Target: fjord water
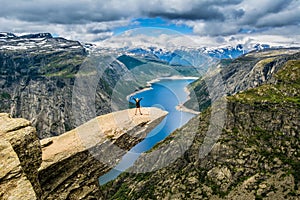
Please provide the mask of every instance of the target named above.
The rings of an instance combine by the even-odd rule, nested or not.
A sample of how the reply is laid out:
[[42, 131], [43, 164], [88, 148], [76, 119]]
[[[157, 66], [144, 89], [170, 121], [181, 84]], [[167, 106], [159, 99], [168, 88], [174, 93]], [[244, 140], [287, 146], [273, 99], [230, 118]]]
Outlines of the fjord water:
[[151, 131], [143, 141], [138, 144], [125, 154], [119, 164], [113, 169], [104, 175], [98, 178], [101, 186], [111, 180], [115, 179], [119, 174], [129, 168], [133, 164], [140, 154], [152, 148], [156, 144], [167, 137], [171, 133], [176, 129], [179, 128], [189, 121], [194, 115], [190, 113], [180, 111], [176, 109], [176, 106], [183, 103], [187, 100], [188, 96], [184, 88], [190, 83], [196, 79], [163, 79], [159, 81], [151, 84], [152, 89], [144, 91], [138, 93], [133, 97], [139, 98], [143, 98], [141, 102], [141, 107], [157, 107], [162, 109], [168, 111], [168, 115], [166, 117], [156, 128]]

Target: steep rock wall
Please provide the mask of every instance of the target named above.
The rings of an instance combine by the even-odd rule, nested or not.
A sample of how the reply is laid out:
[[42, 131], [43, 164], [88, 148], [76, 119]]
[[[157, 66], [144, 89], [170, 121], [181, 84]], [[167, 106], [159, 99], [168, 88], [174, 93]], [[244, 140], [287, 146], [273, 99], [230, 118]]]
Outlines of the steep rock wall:
[[17, 119], [10, 118], [9, 114], [0, 113], [0, 130], [1, 152], [1, 160], [0, 197], [4, 199], [38, 199], [43, 194], [38, 180], [38, 169], [42, 161], [42, 153], [40, 143], [35, 130], [27, 120], [21, 118]]

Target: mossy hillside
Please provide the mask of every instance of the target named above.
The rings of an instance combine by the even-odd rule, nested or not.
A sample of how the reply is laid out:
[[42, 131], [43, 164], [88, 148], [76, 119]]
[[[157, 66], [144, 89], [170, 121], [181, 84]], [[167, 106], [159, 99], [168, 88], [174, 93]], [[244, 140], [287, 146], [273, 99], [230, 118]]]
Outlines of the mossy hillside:
[[258, 102], [283, 104], [288, 103], [292, 103], [296, 104], [300, 106], [300, 60], [290, 60], [274, 75], [274, 79], [275, 83], [270, 83], [263, 85], [260, 87], [247, 90], [242, 93], [236, 95], [228, 98], [230, 99], [249, 104], [254, 104]]
[[192, 83], [188, 86], [188, 90], [193, 92], [196, 96], [191, 98], [186, 102], [184, 103], [184, 107], [185, 106], [196, 111], [200, 111], [200, 112], [206, 109], [211, 105], [211, 101], [205, 80], [202, 78], [199, 79]]
[[0, 95], [0, 99], [2, 100], [6, 99], [10, 99], [11, 98], [10, 94], [6, 92], [2, 92]]
[[85, 58], [85, 56], [79, 55], [75, 55], [71, 57], [68, 56], [67, 53], [63, 53], [62, 55], [55, 57], [54, 58], [50, 60], [50, 62], [43, 66], [39, 71], [46, 76], [51, 77], [56, 76], [60, 77], [71, 78], [75, 76], [80, 66], [83, 62]]
[[125, 64], [128, 69], [130, 70], [140, 65], [145, 64], [145, 62], [143, 62], [133, 57], [125, 55], [123, 55], [117, 58], [117, 60], [118, 60], [124, 64]]
[[206, 83], [204, 82], [214, 82], [218, 77], [216, 76], [220, 75], [223, 80], [223, 86], [226, 91], [225, 91], [228, 95], [232, 95], [248, 89], [257, 87], [266, 83], [270, 83], [273, 75], [281, 68], [284, 66], [287, 60], [299, 60], [300, 56], [299, 49], [295, 48], [288, 49], [273, 49], [256, 52], [252, 52], [233, 60], [224, 63], [224, 61], [220, 61], [219, 66], [221, 67], [216, 69], [216, 75], [207, 75], [194, 82], [189, 88], [190, 91], [195, 91], [196, 97], [193, 97], [188, 101], [185, 104], [186, 107], [193, 109], [197, 108], [199, 104], [200, 109], [207, 108], [210, 104], [209, 99], [210, 99]]
[[63, 45], [59, 43], [55, 43], [55, 39], [51, 40], [45, 40], [49, 47], [43, 46], [39, 47], [22, 49], [14, 50], [4, 50], [0, 51], [0, 62], [1, 74], [5, 75], [9, 75], [15, 73], [24, 76], [28, 75], [32, 77], [51, 76], [58, 76], [67, 77], [76, 73], [79, 67], [87, 56], [86, 50], [78, 43], [72, 41], [68, 41], [72, 46], [61, 48], [55, 45]]

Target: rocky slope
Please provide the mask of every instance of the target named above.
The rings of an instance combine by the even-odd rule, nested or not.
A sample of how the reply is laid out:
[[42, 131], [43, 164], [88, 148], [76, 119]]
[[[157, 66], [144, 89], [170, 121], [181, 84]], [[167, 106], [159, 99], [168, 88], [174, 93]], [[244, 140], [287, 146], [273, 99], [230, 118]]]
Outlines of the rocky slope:
[[94, 119], [71, 131], [59, 136], [42, 140], [43, 161], [39, 170], [39, 178], [41, 186], [43, 190], [43, 198], [50, 199], [78, 199], [97, 198], [99, 195], [99, 189], [98, 178], [115, 166], [125, 153], [144, 138], [165, 116], [167, 112], [154, 108], [144, 111], [151, 115], [134, 116], [134, 109], [116, 112], [101, 116]]
[[[227, 98], [226, 118], [222, 133], [207, 156], [203, 157], [199, 154], [211, 122], [211, 108], [207, 109], [189, 122], [182, 128], [176, 131], [167, 139], [155, 147], [151, 152], [173, 143], [178, 143], [179, 148], [183, 148], [185, 143], [197, 128], [192, 144], [182, 156], [164, 168], [150, 172], [137, 174], [133, 173], [123, 173], [120, 177], [101, 188], [101, 199], [300, 199], [300, 191], [299, 173], [300, 165], [299, 152], [300, 106], [300, 63], [298, 55], [275, 58], [275, 63], [281, 63], [270, 78], [267, 78], [268, 73], [263, 74], [267, 81], [262, 85]], [[161, 153], [157, 161], [167, 159], [177, 152], [167, 150]], [[141, 162], [147, 158], [146, 153], [136, 163], [141, 169], [145, 163]], [[251, 60], [260, 55], [252, 52], [249, 59]], [[269, 65], [271, 69], [275, 65]], [[235, 75], [234, 71], [231, 76]]]
[[95, 118], [71, 131], [65, 133], [59, 136], [46, 139], [40, 141], [37, 137], [35, 130], [27, 120], [10, 118], [9, 114], [0, 114], [0, 140], [1, 146], [0, 150], [1, 158], [0, 183], [0, 199], [63, 199], [96, 199], [99, 195], [98, 177], [110, 170], [125, 153], [145, 137], [147, 133], [160, 123], [167, 113], [157, 108], [144, 108], [145, 115], [139, 116], [134, 115], [134, 110], [126, 110], [112, 113]]
[[[192, 98], [184, 104], [188, 108], [201, 111], [207, 108], [211, 104], [212, 94], [209, 94], [210, 88], [221, 95], [225, 93], [228, 95], [232, 95], [250, 88], [256, 87], [268, 81], [272, 76], [275, 73], [284, 65], [287, 60], [296, 59], [296, 60], [300, 58], [299, 48], [291, 48], [287, 49], [268, 49], [257, 52], [251, 52], [233, 60], [221, 60], [217, 68], [213, 71], [190, 85], [189, 90], [194, 91], [197, 98]], [[218, 77], [223, 78], [218, 84]], [[216, 98], [219, 94], [215, 94]]]

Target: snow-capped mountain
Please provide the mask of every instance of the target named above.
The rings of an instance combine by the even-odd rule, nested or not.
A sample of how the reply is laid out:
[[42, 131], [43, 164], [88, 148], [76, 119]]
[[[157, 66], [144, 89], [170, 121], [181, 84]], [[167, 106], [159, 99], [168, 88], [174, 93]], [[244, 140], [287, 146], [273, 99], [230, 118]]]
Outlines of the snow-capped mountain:
[[12, 33], [2, 32], [0, 32], [0, 39], [1, 39], [15, 38], [17, 36]]
[[[146, 47], [132, 48], [128, 47], [120, 49], [110, 49], [114, 52], [121, 52], [130, 56], [134, 56], [141, 57], [147, 60], [157, 61], [172, 65], [188, 66], [195, 65], [195, 58], [201, 60], [200, 64], [204, 63], [203, 60], [212, 59], [233, 59], [253, 50], [260, 50], [270, 48], [270, 45], [264, 44], [255, 44], [250, 47], [239, 44], [235, 47], [229, 46], [214, 48], [209, 48], [205, 47], [197, 48], [185, 48], [181, 47], [177, 49], [170, 50], [165, 48], [153, 47]], [[54, 38], [50, 33], [41, 33], [18, 36], [12, 33], [0, 32], [0, 50], [26, 50], [27, 52], [44, 51], [42, 52], [57, 51], [68, 49], [81, 49], [83, 46], [88, 52], [95, 47], [91, 44], [81, 44], [77, 41], [73, 41], [58, 37]]]
[[77, 41], [68, 40], [63, 38], [58, 38], [60, 37], [55, 38], [49, 33], [44, 33], [30, 34], [18, 36], [12, 33], [0, 32], [0, 51], [18, 51], [18, 50], [22, 51], [26, 51], [26, 53], [35, 53], [36, 51], [41, 52], [66, 51], [64, 50], [68, 49], [68, 51], [73, 50], [81, 50], [83, 49], [81, 44]]
[[190, 66], [191, 64], [190, 62], [182, 58], [184, 57], [197, 54], [202, 55], [202, 57], [206, 57], [217, 59], [233, 59], [238, 57], [250, 51], [256, 50], [260, 50], [270, 48], [270, 45], [264, 44], [256, 44], [250, 48], [244, 48], [242, 44], [232, 47], [231, 46], [216, 48], [207, 48], [205, 47], [196, 49], [180, 48], [182, 49], [172, 50], [172, 51], [156, 47], [140, 48], [126, 49], [129, 55], [137, 56], [141, 56], [147, 59], [155, 59], [173, 65], [177, 65]]

